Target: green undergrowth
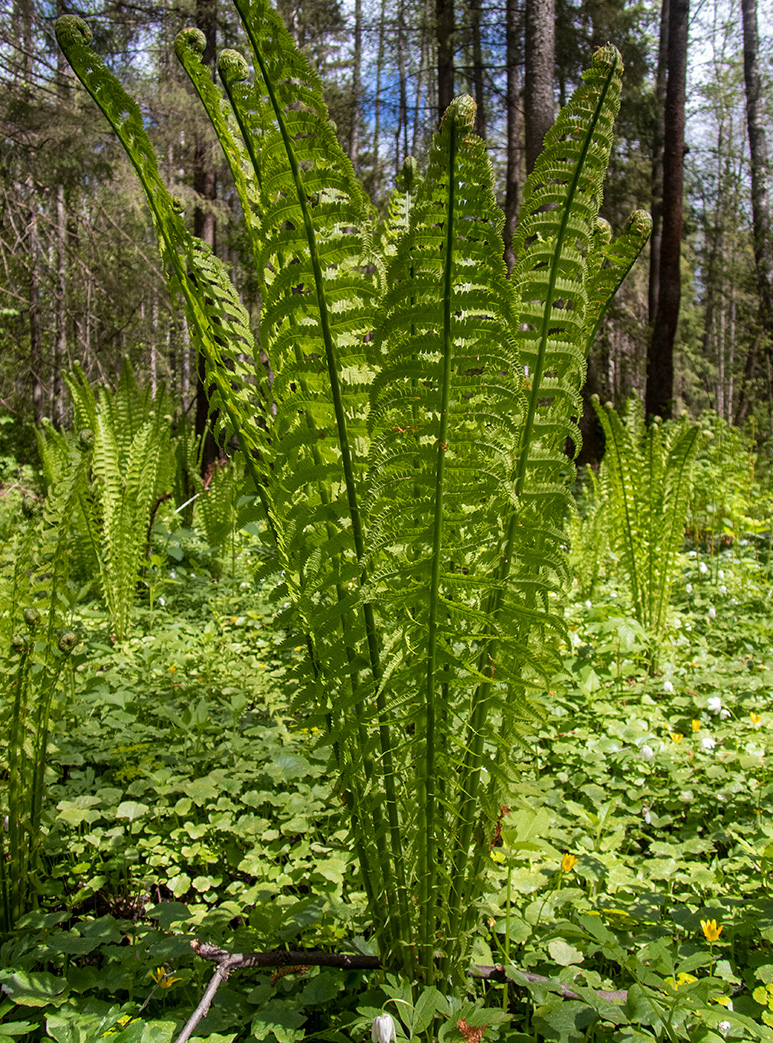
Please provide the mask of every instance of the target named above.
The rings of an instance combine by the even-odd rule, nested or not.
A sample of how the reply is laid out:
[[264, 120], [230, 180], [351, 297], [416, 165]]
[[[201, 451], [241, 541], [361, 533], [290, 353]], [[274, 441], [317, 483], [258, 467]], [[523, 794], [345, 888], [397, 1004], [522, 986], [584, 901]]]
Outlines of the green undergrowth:
[[[583, 1041], [773, 1039], [773, 839], [771, 582], [763, 542], [733, 545], [714, 558], [694, 550], [676, 587], [659, 674], [649, 674], [647, 636], [626, 608], [626, 585], [611, 557], [600, 570], [592, 601], [578, 597], [566, 609], [565, 671], [547, 697], [551, 712], [527, 755], [491, 842], [489, 886], [479, 911], [474, 961], [481, 965], [502, 964], [516, 984], [471, 979], [469, 998], [437, 1002], [443, 1040], [460, 1042], [485, 1025], [485, 1039]], [[289, 715], [301, 653], [271, 593], [252, 582], [254, 564], [242, 550], [227, 578], [212, 580], [197, 536], [161, 536], [175, 550], [155, 563], [155, 593], [137, 608], [137, 636], [117, 646], [98, 603], [76, 603], [71, 623], [82, 641], [71, 658], [51, 741], [44, 814], [44, 863], [37, 909], [24, 917], [0, 946], [0, 1037], [53, 1038], [60, 1043], [164, 1043], [173, 1039], [201, 998], [213, 968], [190, 950], [193, 937], [240, 952], [278, 948], [372, 952], [365, 900], [351, 855], [343, 798], [329, 778], [329, 750], [299, 715]], [[251, 970], [233, 973], [196, 1033], [217, 1043], [247, 1040], [293, 1043], [303, 1038], [361, 1041], [385, 1002], [406, 1037], [423, 1026], [422, 993], [376, 973], [306, 968], [288, 974]], [[701, 925], [714, 921], [721, 932], [713, 942]], [[611, 1000], [598, 990], [627, 990]]]

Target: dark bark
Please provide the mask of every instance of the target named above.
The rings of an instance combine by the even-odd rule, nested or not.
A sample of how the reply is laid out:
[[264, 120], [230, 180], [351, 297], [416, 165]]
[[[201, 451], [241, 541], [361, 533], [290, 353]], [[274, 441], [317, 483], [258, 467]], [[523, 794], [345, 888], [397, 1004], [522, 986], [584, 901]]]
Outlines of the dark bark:
[[[759, 48], [756, 0], [742, 0], [744, 59], [747, 123], [751, 160], [751, 189], [756, 277], [759, 300], [759, 317], [760, 337], [756, 338], [747, 358], [739, 403], [739, 419], [745, 417], [748, 411], [757, 358], [761, 348], [765, 358], [769, 360], [773, 338], [773, 244], [771, 240], [768, 161], [759, 60]], [[770, 400], [772, 390], [768, 387], [768, 396]]]
[[436, 26], [439, 120], [453, 99], [454, 89], [454, 61], [453, 42], [455, 21], [454, 10], [454, 0], [436, 0]]
[[354, 19], [353, 61], [352, 78], [352, 113], [350, 133], [350, 158], [353, 165], [357, 169], [359, 157], [359, 145], [361, 118], [362, 85], [361, 80], [362, 50], [362, 0], [355, 0]]
[[555, 120], [554, 89], [553, 85], [555, 58], [555, 0], [526, 0], [525, 13], [525, 80], [524, 89], [525, 145], [527, 173], [531, 172], [541, 152], [545, 135]]
[[521, 145], [520, 90], [518, 64], [518, 41], [520, 37], [520, 27], [519, 6], [517, 0], [506, 0], [506, 42], [507, 92], [506, 96], [507, 116], [507, 150], [504, 239], [505, 259], [509, 273], [516, 261], [512, 249], [512, 241], [516, 226], [519, 203], [519, 195], [521, 175]]
[[689, 0], [670, 0], [668, 40], [668, 72], [666, 94], [663, 170], [663, 200], [662, 237], [660, 250], [658, 303], [649, 348], [645, 408], [647, 416], [671, 417], [673, 409], [674, 347], [681, 301], [680, 255], [683, 232], [683, 186], [685, 109]]
[[469, 0], [469, 5], [472, 52], [472, 81], [474, 98], [476, 103], [476, 111], [475, 130], [481, 138], [486, 139], [486, 116], [484, 96], [484, 75], [481, 36], [481, 0]]
[[657, 71], [655, 92], [656, 114], [653, 135], [651, 198], [652, 231], [650, 239], [650, 254], [648, 300], [648, 320], [651, 326], [654, 322], [658, 304], [660, 252], [662, 233], [663, 153], [665, 130], [665, 111], [668, 47], [669, 0], [662, 0]]
[[[217, 197], [217, 179], [207, 139], [201, 134], [197, 134], [194, 143], [193, 172], [193, 188], [204, 204], [196, 206], [194, 213], [194, 234], [204, 242], [214, 251], [216, 247], [216, 234], [215, 215], [210, 205]], [[196, 434], [204, 439], [201, 465], [203, 477], [209, 473], [218, 454], [209, 416], [209, 404], [206, 381], [206, 364], [204, 356], [200, 352], [196, 359], [196, 383], [195, 428]], [[217, 0], [196, 0], [196, 25], [204, 34], [206, 42], [201, 63], [210, 69], [210, 74], [214, 80], [216, 58]]]
[[397, 44], [399, 91], [399, 99], [398, 120], [395, 135], [395, 178], [399, 175], [402, 164], [408, 153], [408, 118], [407, 95], [406, 44], [405, 0], [398, 0], [397, 21]]

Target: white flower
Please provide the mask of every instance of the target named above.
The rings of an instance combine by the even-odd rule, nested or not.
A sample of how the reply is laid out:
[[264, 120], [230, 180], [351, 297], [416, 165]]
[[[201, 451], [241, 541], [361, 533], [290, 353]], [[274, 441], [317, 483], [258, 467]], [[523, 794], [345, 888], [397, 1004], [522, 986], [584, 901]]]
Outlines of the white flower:
[[652, 748], [647, 744], [643, 744], [640, 748], [639, 753], [641, 758], [646, 761], [652, 760], [654, 756], [654, 752]]
[[700, 744], [701, 748], [707, 751], [713, 750], [716, 746], [716, 742], [711, 736], [707, 735], [701, 739]]
[[729, 1021], [724, 1020], [718, 1023], [718, 1028], [722, 1035], [725, 1036], [730, 1032], [732, 1027]]
[[730, 716], [730, 711], [724, 708], [720, 710], [720, 718], [724, 720], [729, 718], [731, 715]]
[[651, 814], [650, 809], [646, 809], [644, 813], [644, 820], [647, 825], [651, 825]]
[[707, 574], [709, 570], [707, 564], [702, 560], [699, 565], [699, 570], [702, 575]]
[[169, 578], [173, 580], [176, 579], [176, 574], [174, 571], [170, 571], [169, 576]]
[[192, 572], [188, 575], [191, 579], [195, 579], [196, 578], [196, 574]]
[[715, 606], [710, 606], [708, 612], [708, 614], [709, 618], [714, 619], [716, 618], [716, 611], [714, 607]]
[[719, 581], [724, 580], [725, 576], [724, 570], [720, 569], [719, 569], [717, 574]]
[[708, 699], [707, 706], [707, 710], [712, 713], [719, 713], [722, 708], [722, 704], [720, 696], [714, 696]]
[[666, 693], [673, 693], [674, 689], [673, 684], [670, 680], [665, 680], [663, 683], [663, 691]]
[[586, 609], [590, 610], [592, 607], [592, 602], [589, 600], [585, 600], [585, 605]]
[[691, 594], [692, 592], [692, 584], [688, 582], [686, 585], [685, 589], [687, 594]]
[[721, 594], [725, 594], [727, 593], [727, 589], [726, 585], [722, 584], [721, 584], [718, 589]]
[[372, 1043], [394, 1043], [396, 1040], [396, 1031], [394, 1021], [389, 1013], [383, 1013], [374, 1019], [371, 1033]]
[[617, 598], [617, 593], [613, 591], [610, 592], [610, 597], [613, 598]]
[[249, 585], [246, 581], [240, 582], [239, 589], [245, 590], [243, 589], [248, 589]]
[[162, 596], [157, 599], [157, 604], [162, 607], [166, 606], [165, 605], [165, 600]]

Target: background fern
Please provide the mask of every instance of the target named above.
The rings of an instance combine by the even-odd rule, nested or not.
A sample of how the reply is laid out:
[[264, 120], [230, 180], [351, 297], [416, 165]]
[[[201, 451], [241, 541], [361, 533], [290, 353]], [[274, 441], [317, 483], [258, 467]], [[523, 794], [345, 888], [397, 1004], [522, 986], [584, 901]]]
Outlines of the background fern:
[[655, 649], [664, 629], [672, 585], [679, 571], [679, 559], [684, 538], [685, 522], [691, 494], [693, 466], [700, 442], [701, 428], [685, 419], [664, 424], [656, 420], [645, 427], [642, 403], [637, 397], [630, 397], [622, 421], [610, 404], [602, 407], [596, 398], [594, 405], [605, 434], [606, 448], [603, 466], [608, 482], [612, 537], [628, 579], [634, 615], [653, 638]]
[[79, 638], [67, 627], [70, 607], [69, 579], [71, 534], [78, 501], [86, 482], [88, 456], [71, 444], [68, 461], [49, 488], [43, 506], [23, 505], [20, 514], [13, 565], [5, 559], [0, 574], [0, 756], [5, 767], [0, 778], [0, 930], [8, 932], [21, 914], [34, 906], [41, 873], [39, 861], [46, 763], [51, 718], [57, 711], [61, 673]]

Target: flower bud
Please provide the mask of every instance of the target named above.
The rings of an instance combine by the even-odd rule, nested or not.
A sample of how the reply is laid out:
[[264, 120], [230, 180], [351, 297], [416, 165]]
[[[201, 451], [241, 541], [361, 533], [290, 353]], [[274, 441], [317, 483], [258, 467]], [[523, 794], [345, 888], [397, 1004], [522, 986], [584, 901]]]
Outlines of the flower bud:
[[396, 1039], [396, 1030], [394, 1022], [390, 1014], [385, 1012], [376, 1017], [373, 1022], [371, 1034], [372, 1039], [372, 1043], [395, 1043]]

